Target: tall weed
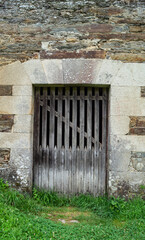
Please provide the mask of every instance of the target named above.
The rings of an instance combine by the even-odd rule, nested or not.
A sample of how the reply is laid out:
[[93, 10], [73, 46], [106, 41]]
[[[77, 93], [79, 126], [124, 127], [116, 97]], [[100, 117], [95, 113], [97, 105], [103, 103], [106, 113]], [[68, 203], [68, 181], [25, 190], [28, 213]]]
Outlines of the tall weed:
[[90, 195], [86, 195], [82, 194], [82, 195], [67, 197], [69, 196], [60, 195], [54, 192], [49, 192], [44, 190], [40, 190], [36, 188], [33, 188], [33, 192], [32, 197], [26, 194], [25, 195], [15, 190], [10, 188], [7, 182], [6, 183], [0, 178], [0, 202], [13, 206], [24, 212], [31, 212], [35, 213], [42, 210], [43, 206], [53, 206], [57, 207], [66, 206], [70, 206], [79, 208], [89, 210], [102, 217], [129, 219], [135, 219], [144, 218], [145, 214], [145, 201], [140, 198], [136, 198], [126, 201], [122, 198], [116, 198], [112, 196], [110, 197], [104, 196], [98, 197], [94, 197]]

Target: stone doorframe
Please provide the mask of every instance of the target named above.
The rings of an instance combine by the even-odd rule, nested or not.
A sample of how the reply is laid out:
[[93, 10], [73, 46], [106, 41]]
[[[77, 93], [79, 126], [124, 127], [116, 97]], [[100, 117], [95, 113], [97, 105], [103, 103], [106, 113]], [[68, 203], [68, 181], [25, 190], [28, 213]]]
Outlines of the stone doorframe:
[[[125, 63], [118, 61], [94, 59], [65, 59], [59, 60], [55, 59], [51, 60], [30, 60], [24, 63], [16, 62], [0, 68], [0, 143], [0, 176], [8, 180], [13, 185], [21, 189], [31, 190], [32, 185], [33, 133], [33, 112], [34, 108], [33, 89], [33, 85], [64, 84], [84, 84], [100, 86], [110, 86], [109, 101], [109, 113], [108, 118], [109, 122], [108, 141], [108, 192], [111, 194], [122, 194], [126, 195], [128, 191], [133, 192], [137, 191], [139, 185], [144, 184], [145, 154], [144, 146], [145, 144], [145, 138], [144, 131], [142, 132], [141, 128], [145, 128], [145, 82], [144, 78], [145, 74], [145, 63]], [[136, 124], [140, 121], [139, 125]]]

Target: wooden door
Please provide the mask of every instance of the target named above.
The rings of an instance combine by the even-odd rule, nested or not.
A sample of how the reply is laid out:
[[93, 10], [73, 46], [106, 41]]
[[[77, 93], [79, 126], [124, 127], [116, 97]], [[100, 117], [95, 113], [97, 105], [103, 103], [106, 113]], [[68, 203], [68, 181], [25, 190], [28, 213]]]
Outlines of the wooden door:
[[107, 88], [103, 88], [80, 86], [73, 86], [55, 87], [39, 87], [35, 88], [34, 130], [34, 185], [40, 188], [68, 194], [85, 193], [90, 193], [94, 195], [104, 194], [106, 186], [106, 154], [107, 132], [107, 110], [108, 90]]

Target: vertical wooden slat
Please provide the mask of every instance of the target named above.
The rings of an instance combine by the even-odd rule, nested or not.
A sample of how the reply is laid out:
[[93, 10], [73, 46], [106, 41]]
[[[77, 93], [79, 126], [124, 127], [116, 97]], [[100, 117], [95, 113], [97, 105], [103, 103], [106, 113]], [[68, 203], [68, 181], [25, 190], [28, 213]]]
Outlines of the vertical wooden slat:
[[34, 137], [33, 142], [33, 160], [34, 158], [33, 163], [33, 179], [34, 185], [38, 186], [39, 184], [39, 143], [40, 127], [40, 88], [36, 88], [35, 91], [34, 108], [34, 132], [33, 139]]
[[89, 182], [90, 168], [90, 149], [87, 149], [86, 154], [86, 192], [89, 192]]
[[55, 124], [55, 88], [53, 87], [51, 88], [50, 89], [50, 117], [49, 134], [49, 148], [50, 152], [49, 153], [49, 186], [50, 190], [53, 190], [54, 186], [53, 182], [54, 178], [53, 176], [54, 172], [54, 140]]
[[94, 125], [95, 123], [94, 130], [95, 141], [94, 150], [95, 151], [94, 158], [94, 194], [97, 194], [99, 190], [98, 182], [99, 180], [99, 169], [98, 171], [99, 163], [99, 89], [97, 88], [95, 88], [95, 116]]
[[73, 150], [76, 149], [77, 139], [77, 98], [76, 100], [77, 96], [77, 89], [75, 86], [73, 89], [73, 122], [72, 137], [73, 135], [72, 140], [73, 140], [72, 142], [72, 146]]
[[83, 151], [84, 147], [84, 87], [81, 87], [80, 90], [80, 149], [82, 149]]
[[94, 126], [95, 141], [95, 146], [94, 146], [97, 151], [98, 151], [99, 147], [99, 89], [97, 88], [95, 88], [95, 119], [94, 123], [95, 127]]
[[42, 148], [40, 145], [39, 150], [39, 165], [38, 169], [39, 173], [39, 186], [38, 184], [39, 188], [42, 188]]
[[70, 111], [70, 98], [69, 100], [70, 94], [70, 89], [71, 88], [67, 87], [65, 89], [65, 157], [64, 162], [65, 160], [64, 173], [64, 192], [67, 192], [69, 188], [69, 180], [68, 182], [69, 175], [68, 166], [69, 156], [68, 157], [69, 150], [68, 152], [69, 148], [69, 127]]
[[57, 161], [56, 163], [57, 159], [57, 148], [55, 145], [54, 149], [54, 153], [53, 157], [54, 155], [53, 163], [54, 161], [53, 168], [53, 190], [56, 191], [57, 189]]
[[76, 161], [77, 158], [76, 149], [73, 148], [72, 151], [72, 194], [75, 194], [76, 193], [76, 189], [77, 175], [77, 159]]
[[107, 137], [107, 90], [105, 87], [103, 90], [103, 94], [102, 111], [102, 155], [101, 168], [101, 172], [102, 186], [101, 193], [104, 194], [105, 192], [106, 182], [105, 184], [106, 178], [106, 153]]
[[49, 190], [49, 148], [47, 145], [46, 152], [46, 157], [45, 168], [46, 180], [45, 187], [46, 185], [46, 190]]
[[79, 149], [78, 152], [78, 185], [79, 193], [82, 193], [83, 191], [83, 150]]
[[77, 167], [77, 156], [76, 152], [77, 142], [77, 89], [75, 86], [73, 89], [73, 118], [72, 116], [73, 121], [72, 138], [72, 192], [73, 194], [76, 193], [77, 176], [77, 171], [76, 173]]
[[46, 156], [46, 152], [47, 136], [47, 88], [43, 88], [43, 99], [42, 116], [42, 151], [41, 168], [41, 182], [42, 188], [45, 188], [46, 179], [45, 172], [45, 168]]
[[42, 149], [46, 149], [47, 137], [47, 88], [44, 88], [43, 91], [43, 101], [42, 116]]
[[93, 156], [94, 148], [92, 148], [92, 150], [90, 152], [90, 171], [89, 184], [89, 192], [92, 193], [93, 193], [94, 190], [93, 185], [94, 187], [93, 180], [93, 165], [94, 167], [93, 159], [94, 161]]
[[66, 87], [65, 96], [66, 94], [65, 99], [65, 149], [69, 149], [69, 119], [70, 113], [69, 98], [69, 87]]
[[54, 154], [54, 150], [53, 149], [49, 149], [49, 181], [48, 179], [49, 183], [49, 190], [53, 190], [53, 175], [54, 167], [53, 169], [54, 161], [54, 156], [53, 158]]
[[91, 149], [92, 141], [91, 143], [92, 135], [92, 102], [91, 98], [92, 94], [92, 88], [88, 87], [88, 93], [87, 108], [87, 136], [88, 134], [87, 141], [87, 149]]
[[80, 179], [79, 164], [80, 156], [80, 149], [81, 148], [77, 147], [76, 152], [76, 176], [75, 180], [76, 184], [75, 191], [77, 193], [79, 193], [79, 189]]
[[58, 114], [57, 129], [57, 146], [59, 150], [62, 146], [62, 88], [58, 88]]
[[57, 191], [60, 192], [62, 187], [62, 174], [61, 170], [62, 172], [61, 165], [61, 149], [58, 149], [57, 152], [57, 159], [56, 163], [57, 171]]
[[[45, 179], [46, 181], [45, 176], [45, 149], [42, 148], [42, 153], [41, 166], [41, 186], [44, 190], [45, 186]], [[43, 139], [43, 134], [42, 137]]]
[[62, 146], [62, 88], [59, 87], [58, 90], [58, 113], [57, 130], [57, 146], [58, 150], [57, 155], [57, 160], [56, 164], [57, 170], [57, 191], [59, 191], [60, 192], [62, 188], [62, 175], [61, 158], [62, 154], [61, 150]]
[[50, 132], [49, 141], [49, 145], [50, 149], [53, 149], [54, 147], [54, 136], [55, 120], [55, 88], [51, 87], [53, 88], [50, 88], [50, 119], [49, 134]]
[[87, 174], [86, 167], [86, 157], [87, 149], [85, 146], [84, 150], [83, 163], [83, 171], [84, 181], [83, 179], [84, 184], [83, 189], [83, 193], [86, 193], [86, 178]]
[[61, 173], [61, 184], [62, 182], [60, 192], [65, 193], [65, 181], [66, 181], [64, 173], [65, 163], [65, 151], [64, 147], [62, 147], [60, 153], [60, 167], [61, 171], [60, 169]]
[[71, 194], [72, 192], [72, 148], [70, 147], [68, 155], [68, 193]]

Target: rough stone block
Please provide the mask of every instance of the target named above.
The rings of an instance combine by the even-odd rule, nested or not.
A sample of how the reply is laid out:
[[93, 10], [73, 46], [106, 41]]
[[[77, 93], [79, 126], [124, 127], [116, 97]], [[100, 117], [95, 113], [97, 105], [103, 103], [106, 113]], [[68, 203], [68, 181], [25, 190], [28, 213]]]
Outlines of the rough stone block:
[[11, 165], [15, 166], [16, 169], [26, 169], [24, 168], [32, 169], [32, 161], [33, 163], [32, 157], [33, 149], [23, 148], [12, 148], [11, 151]]
[[145, 116], [145, 100], [144, 102], [142, 98], [133, 98], [133, 95], [131, 99], [131, 97], [121, 97], [117, 96], [119, 97], [112, 97], [110, 100], [110, 108], [109, 115], [111, 116], [115, 115], [124, 116]]
[[12, 95], [15, 96], [32, 96], [33, 92], [32, 91], [32, 86], [13, 86], [12, 89]]
[[141, 97], [145, 97], [145, 87], [141, 87]]
[[124, 98], [130, 98], [134, 97], [135, 98], [139, 98], [140, 96], [140, 86], [117, 86], [111, 85], [110, 90], [110, 97], [114, 97], [123, 99]]
[[90, 24], [86, 25], [83, 25], [79, 27], [76, 28], [79, 30], [79, 31], [85, 33], [83, 32], [87, 33], [86, 32], [90, 33], [101, 32], [110, 32], [113, 28], [113, 26], [108, 24]]
[[118, 116], [110, 116], [109, 119], [109, 134], [112, 135], [110, 134], [122, 135], [126, 135], [128, 133], [128, 129], [129, 123], [130, 120], [128, 116], [120, 116], [116, 115]]
[[20, 171], [17, 170], [17, 169], [10, 167], [12, 168], [8, 167], [4, 167], [6, 168], [0, 168], [0, 178], [4, 178], [3, 179], [8, 181], [10, 185], [17, 189], [23, 191], [28, 191], [28, 192], [32, 190], [31, 188], [32, 184], [32, 179], [31, 181], [32, 177], [31, 170], [27, 168], [25, 169], [20, 169]]
[[103, 32], [105, 33], [95, 33], [95, 34], [93, 33], [89, 34], [88, 38], [91, 39], [96, 39], [94, 38], [105, 40], [111, 40], [116, 39], [117, 41], [121, 40], [126, 41], [135, 41], [144, 40], [145, 36], [145, 34], [143, 33], [117, 33], [111, 32], [113, 33], [109, 33]]
[[2, 132], [4, 133], [0, 133], [0, 144], [1, 148], [31, 148], [32, 146], [32, 135], [29, 133], [6, 133]]
[[12, 85], [0, 85], [0, 96], [11, 96], [12, 94]]
[[15, 115], [14, 117], [14, 121], [13, 132], [16, 133], [31, 133], [32, 131], [32, 127], [33, 119], [32, 115]]
[[29, 77], [29, 80], [30, 78], [32, 84], [47, 84], [47, 80], [42, 64], [40, 60], [30, 60], [22, 64]]
[[14, 115], [2, 114], [0, 114], [0, 132], [11, 132], [12, 131], [12, 127], [14, 123]]
[[145, 42], [143, 41], [129, 41], [129, 42], [117, 40], [111, 39], [113, 40], [110, 40], [101, 44], [100, 45], [101, 49], [103, 49], [108, 51], [112, 50], [111, 51], [117, 52], [121, 51], [123, 52], [127, 52], [127, 53], [134, 50], [139, 51], [139, 52], [144, 51], [145, 47]]
[[129, 132], [130, 135], [136, 135], [134, 134], [139, 135], [145, 135], [145, 117], [143, 116], [130, 116]]
[[145, 152], [131, 152], [131, 154], [130, 167], [135, 169], [136, 171], [141, 172], [145, 172]]
[[108, 52], [107, 55], [109, 57], [113, 60], [119, 60], [125, 62], [133, 62], [131, 63], [136, 62], [140, 62], [140, 63], [145, 61], [145, 54], [143, 53], [120, 53], [122, 52], [114, 53]]
[[97, 72], [96, 78], [97, 80], [93, 82], [97, 84], [108, 84], [112, 86], [113, 81], [115, 76], [116, 76], [118, 71], [122, 65], [123, 64], [119, 61], [106, 60], [102, 60], [102, 63], [100, 69], [98, 74]]
[[71, 59], [67, 60], [63, 60], [63, 65], [64, 79], [64, 83], [74, 84], [77, 83], [83, 83], [87, 84], [92, 83], [97, 83], [96, 80], [100, 68], [102, 63], [102, 60], [82, 60], [84, 59], [80, 60]]
[[113, 85], [122, 86], [136, 86], [136, 82], [133, 77], [132, 70], [133, 66], [132, 68], [132, 64], [128, 63], [124, 64], [124, 62], [119, 69], [119, 70], [116, 75], [114, 79], [113, 78], [112, 83]]
[[43, 60], [42, 63], [43, 68], [46, 76], [47, 82], [48, 83], [53, 84], [57, 83], [58, 84], [64, 83], [63, 80], [62, 62], [62, 60], [53, 59], [51, 60]]
[[75, 51], [46, 51], [42, 50], [40, 53], [40, 58], [43, 59], [56, 59], [73, 58], [83, 58], [87, 59], [92, 58], [97, 58], [104, 59], [106, 55], [106, 52], [103, 50], [93, 50], [88, 51], [84, 50], [83, 52], [83, 50]]
[[10, 156], [10, 148], [0, 148], [0, 167], [3, 167], [9, 164]]
[[6, 66], [1, 69], [0, 70], [0, 84], [3, 85], [31, 85], [31, 83], [22, 65], [18, 60], [17, 62], [10, 64]]
[[144, 152], [145, 140], [145, 136], [141, 136], [135, 135], [134, 136], [130, 135], [119, 135], [111, 134], [109, 138], [108, 151], [114, 151], [116, 148], [116, 151], [120, 151], [122, 148], [122, 151], [133, 151]]
[[109, 193], [115, 195], [115, 196], [119, 196], [129, 198], [133, 198], [131, 197], [136, 196], [137, 192], [138, 194], [139, 192], [140, 185], [144, 185], [145, 183], [144, 173], [143, 172], [133, 171], [121, 172], [123, 171], [110, 171], [109, 174]]
[[119, 144], [110, 152], [108, 152], [109, 169], [109, 171], [118, 171], [122, 172], [126, 171], [125, 172], [129, 170], [130, 156], [130, 150], [126, 149], [125, 148], [125, 144], [123, 142], [119, 142], [121, 143]]
[[132, 65], [131, 69], [135, 85], [138, 86], [145, 86], [145, 64], [143, 63], [138, 63], [140, 64], [135, 63], [131, 64], [130, 62], [131, 67]]
[[0, 97], [0, 114], [26, 114], [31, 115], [33, 110], [32, 109], [32, 97], [30, 96], [3, 96], [5, 97]]

